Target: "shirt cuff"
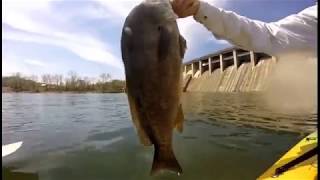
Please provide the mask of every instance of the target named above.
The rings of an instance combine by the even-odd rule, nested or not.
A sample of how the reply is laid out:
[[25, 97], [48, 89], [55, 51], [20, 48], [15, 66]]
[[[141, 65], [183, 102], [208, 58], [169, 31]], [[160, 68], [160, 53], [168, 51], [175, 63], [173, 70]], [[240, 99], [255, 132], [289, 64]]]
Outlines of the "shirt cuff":
[[215, 6], [214, 8], [210, 8], [210, 12], [208, 12], [208, 7], [211, 6], [207, 3], [202, 1], [198, 1], [200, 2], [199, 8], [197, 12], [193, 17], [194, 19], [202, 24], [206, 23], [206, 22], [208, 19], [208, 13], [212, 14], [214, 10], [215, 12], [216, 10]]
[[199, 8], [197, 12], [193, 17], [196, 21], [204, 25], [208, 30], [212, 32], [216, 39], [221, 39], [221, 37], [215, 32], [219, 31], [218, 32], [222, 30], [221, 22], [218, 21], [219, 17], [221, 16], [220, 9], [214, 6], [207, 3], [208, 2], [199, 1], [200, 3]]

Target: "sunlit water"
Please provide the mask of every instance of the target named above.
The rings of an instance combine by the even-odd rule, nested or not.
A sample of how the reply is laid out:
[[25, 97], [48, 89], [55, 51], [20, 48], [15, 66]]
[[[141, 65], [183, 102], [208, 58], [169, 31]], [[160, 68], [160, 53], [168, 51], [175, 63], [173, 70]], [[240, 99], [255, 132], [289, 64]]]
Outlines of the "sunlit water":
[[[2, 93], [2, 145], [19, 141], [24, 142], [21, 148], [13, 154], [2, 159], [3, 176], [12, 179], [71, 180], [80, 180], [164, 179], [184, 179], [247, 180], [254, 179], [267, 169], [271, 165], [293, 145], [305, 136], [301, 132], [307, 133], [316, 128], [317, 114], [279, 114], [267, 109], [257, 94], [218, 94], [192, 93], [184, 94], [183, 101], [183, 106], [185, 117], [184, 130], [182, 134], [176, 132], [174, 138], [174, 151], [184, 171], [182, 175], [178, 176], [174, 174], [164, 173], [154, 177], [149, 176], [153, 155], [153, 147], [143, 147], [138, 141], [130, 116], [126, 95], [122, 94], [28, 94]], [[281, 127], [287, 127], [301, 133], [281, 131]], [[271, 129], [261, 128], [266, 123]]]

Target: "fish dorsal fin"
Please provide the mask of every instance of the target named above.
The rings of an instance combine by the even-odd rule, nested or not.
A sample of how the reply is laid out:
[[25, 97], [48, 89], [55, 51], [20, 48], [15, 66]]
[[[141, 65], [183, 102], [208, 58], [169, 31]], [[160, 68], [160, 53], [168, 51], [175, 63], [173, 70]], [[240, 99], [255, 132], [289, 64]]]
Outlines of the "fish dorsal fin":
[[178, 132], [182, 133], [183, 131], [183, 125], [184, 117], [181, 103], [178, 108], [178, 111], [175, 123], [175, 127], [178, 131]]
[[131, 94], [127, 86], [127, 94], [130, 108], [132, 120], [136, 128], [137, 133], [139, 137], [140, 141], [143, 145], [148, 146], [152, 145], [152, 144], [149, 137], [143, 128], [141, 124], [142, 120], [137, 108], [138, 108], [138, 106], [137, 99], [131, 95]]

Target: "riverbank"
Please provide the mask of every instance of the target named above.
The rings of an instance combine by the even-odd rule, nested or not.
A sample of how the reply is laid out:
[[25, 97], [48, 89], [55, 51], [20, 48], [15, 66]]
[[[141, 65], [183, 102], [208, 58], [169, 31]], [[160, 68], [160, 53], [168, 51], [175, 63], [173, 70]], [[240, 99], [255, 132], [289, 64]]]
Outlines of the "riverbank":
[[84, 91], [86, 92], [82, 91], [47, 91], [41, 92], [25, 91], [2, 91], [2, 93], [24, 93], [41, 94], [75, 94], [73, 93], [82, 94], [91, 93], [102, 94], [106, 94], [111, 93], [109, 94], [125, 93], [124, 91], [114, 91], [106, 92], [90, 91]]
[[43, 83], [28, 79], [18, 76], [12, 76], [8, 77], [2, 77], [2, 92], [20, 92], [35, 93], [52, 92], [65, 93], [63, 92], [80, 93], [84, 93], [88, 92], [93, 93], [120, 93], [124, 92], [125, 88], [125, 80], [105, 80], [93, 83], [94, 82], [86, 81], [81, 79], [73, 80], [68, 80], [68, 79], [64, 82], [58, 82], [53, 81], [49, 83]]

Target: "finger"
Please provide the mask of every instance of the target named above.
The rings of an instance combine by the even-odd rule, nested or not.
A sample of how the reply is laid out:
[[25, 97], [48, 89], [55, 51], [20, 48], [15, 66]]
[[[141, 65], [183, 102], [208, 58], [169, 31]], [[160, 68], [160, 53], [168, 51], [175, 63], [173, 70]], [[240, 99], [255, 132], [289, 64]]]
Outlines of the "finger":
[[172, 7], [175, 12], [180, 18], [184, 18], [184, 17], [192, 15], [192, 11], [193, 13], [195, 8], [194, 6], [197, 6], [194, 4], [196, 4], [200, 1], [196, 0], [173, 0]]
[[196, 13], [199, 7], [200, 6], [196, 3], [193, 4], [182, 12], [181, 15], [181, 17], [185, 17], [193, 15]]
[[178, 15], [180, 18], [181, 10], [177, 5], [175, 1], [172, 5], [172, 8], [176, 15]]
[[196, 14], [199, 8], [200, 4], [199, 2], [194, 2], [190, 8], [190, 10], [192, 14], [192, 15]]
[[174, 0], [176, 4], [176, 5], [179, 9], [181, 7], [184, 0]]
[[191, 7], [192, 5], [195, 1], [196, 0], [184, 0], [183, 3], [183, 8], [185, 9]]
[[174, 10], [175, 11], [181, 10], [180, 5], [179, 7], [179, 3], [183, 0], [173, 0], [171, 6], [172, 4], [172, 7]]

